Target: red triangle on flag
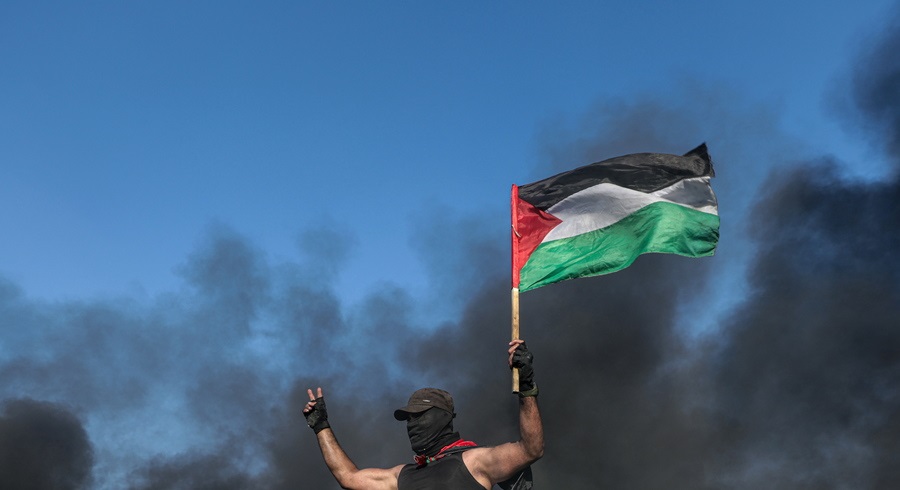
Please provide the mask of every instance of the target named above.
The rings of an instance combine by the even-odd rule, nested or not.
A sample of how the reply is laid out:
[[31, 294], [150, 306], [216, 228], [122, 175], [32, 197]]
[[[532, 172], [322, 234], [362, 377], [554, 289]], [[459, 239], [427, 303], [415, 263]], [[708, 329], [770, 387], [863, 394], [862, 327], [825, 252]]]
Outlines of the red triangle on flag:
[[520, 270], [548, 233], [559, 224], [562, 220], [546, 212], [519, 198], [517, 186], [513, 185], [511, 202], [512, 208], [512, 287], [518, 287]]

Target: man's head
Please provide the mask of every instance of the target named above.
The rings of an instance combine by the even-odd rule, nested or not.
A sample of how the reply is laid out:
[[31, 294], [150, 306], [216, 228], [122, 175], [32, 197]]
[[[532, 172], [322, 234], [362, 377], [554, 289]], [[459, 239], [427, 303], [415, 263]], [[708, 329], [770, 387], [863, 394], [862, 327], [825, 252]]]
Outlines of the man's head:
[[412, 449], [416, 454], [432, 456], [445, 446], [459, 440], [459, 434], [454, 432], [452, 421], [455, 416], [452, 396], [446, 391], [433, 388], [423, 388], [413, 393], [409, 399], [407, 405], [395, 411], [394, 415], [396, 419], [407, 422], [407, 429]]
[[432, 408], [438, 408], [454, 415], [454, 409], [453, 400], [450, 394], [446, 391], [434, 388], [423, 388], [414, 392], [410, 397], [406, 406], [394, 411], [395, 420], [408, 420], [411, 414], [418, 414]]

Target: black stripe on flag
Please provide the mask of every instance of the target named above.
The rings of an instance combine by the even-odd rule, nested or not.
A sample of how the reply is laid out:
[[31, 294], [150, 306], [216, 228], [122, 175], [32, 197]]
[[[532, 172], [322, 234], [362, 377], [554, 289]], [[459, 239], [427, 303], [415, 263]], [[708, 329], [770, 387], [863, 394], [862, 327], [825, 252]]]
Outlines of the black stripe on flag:
[[714, 176], [714, 171], [705, 142], [683, 156], [654, 153], [641, 153], [625, 155], [594, 163], [529, 184], [519, 186], [518, 192], [519, 198], [542, 210], [546, 210], [558, 202], [575, 193], [602, 183], [608, 183], [638, 191], [648, 193], [667, 187], [684, 179], [705, 176]]

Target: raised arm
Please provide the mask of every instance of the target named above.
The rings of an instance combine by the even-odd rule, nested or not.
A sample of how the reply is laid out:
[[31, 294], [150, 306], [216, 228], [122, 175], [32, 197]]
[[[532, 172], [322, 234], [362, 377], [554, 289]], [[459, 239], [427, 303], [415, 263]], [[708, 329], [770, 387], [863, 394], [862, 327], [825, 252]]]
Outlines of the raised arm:
[[542, 423], [537, 402], [538, 389], [534, 381], [534, 374], [532, 365], [533, 357], [521, 339], [509, 343], [509, 367], [518, 367], [520, 372], [519, 413], [520, 435], [519, 441], [488, 448], [479, 448], [464, 453], [463, 458], [472, 475], [487, 488], [495, 484], [508, 480], [542, 457], [544, 444]]
[[328, 421], [322, 389], [320, 386], [314, 396], [312, 389], [307, 389], [310, 400], [305, 406], [303, 412], [308, 424], [315, 432], [322, 455], [327, 466], [341, 487], [350, 490], [397, 490], [397, 480], [403, 464], [390, 469], [358, 469], [339, 444]]

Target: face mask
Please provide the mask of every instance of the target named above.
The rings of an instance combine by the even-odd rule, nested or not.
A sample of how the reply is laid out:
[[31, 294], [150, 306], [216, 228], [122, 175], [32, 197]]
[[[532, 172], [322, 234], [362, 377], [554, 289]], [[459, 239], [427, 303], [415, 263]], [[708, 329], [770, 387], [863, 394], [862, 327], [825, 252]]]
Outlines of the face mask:
[[452, 423], [453, 415], [441, 409], [432, 408], [418, 414], [411, 414], [407, 422], [407, 429], [412, 449], [416, 454], [432, 456], [445, 446], [450, 444], [459, 439], [459, 435], [453, 431]]

